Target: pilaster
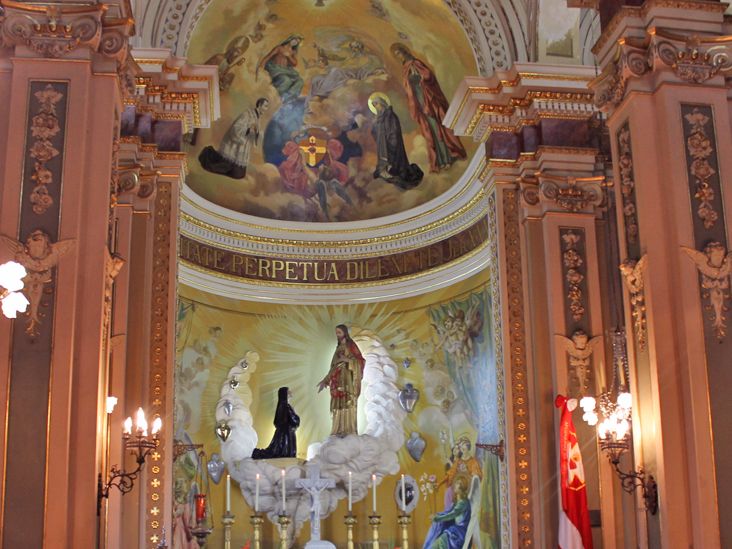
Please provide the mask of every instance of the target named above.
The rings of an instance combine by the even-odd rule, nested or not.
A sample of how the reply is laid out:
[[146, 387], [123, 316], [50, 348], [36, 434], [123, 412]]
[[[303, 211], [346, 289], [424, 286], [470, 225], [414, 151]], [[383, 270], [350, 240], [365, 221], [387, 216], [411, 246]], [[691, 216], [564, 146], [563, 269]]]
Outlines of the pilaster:
[[[677, 2], [650, 0], [638, 7], [622, 6], [606, 26], [594, 50], [603, 70], [592, 86], [596, 92], [596, 103], [607, 112], [615, 162], [616, 200], [624, 205], [618, 211], [621, 258], [626, 279], [626, 325], [635, 327], [631, 373], [634, 380], [634, 437], [637, 460], [641, 454], [647, 467], [654, 468], [659, 485], [660, 512], [656, 517], [648, 517], [648, 543], [652, 546], [720, 547], [732, 544], [732, 527], [719, 519], [732, 509], [732, 478], [729, 473], [732, 448], [728, 422], [732, 409], [724, 390], [732, 385], [728, 359], [732, 343], [720, 335], [718, 317], [708, 298], [703, 269], [717, 261], [708, 245], [717, 242], [726, 249], [729, 223], [724, 214], [732, 207], [730, 193], [724, 193], [719, 179], [732, 168], [732, 159], [718, 152], [732, 147], [726, 75], [729, 69], [729, 29], [723, 15], [727, 4], [705, 1]], [[727, 284], [727, 274], [714, 279]]]
[[[601, 296], [606, 284], [600, 278], [607, 246], [597, 225], [606, 205], [606, 170], [599, 152], [607, 150], [601, 122], [587, 85], [595, 74], [590, 68], [516, 64], [510, 70], [487, 79], [467, 78], [445, 121], [457, 131], [484, 142], [487, 160], [486, 179], [488, 189], [495, 193], [500, 219], [498, 243], [503, 312], [510, 327], [504, 335], [506, 379], [512, 379], [512, 391], [506, 397], [509, 434], [511, 489], [514, 541], [519, 546], [556, 544], [559, 497], [557, 481], [557, 421], [552, 399], [558, 392], [575, 396], [586, 393], [596, 394], [605, 385], [604, 335], [607, 328]], [[621, 498], [607, 461], [599, 460], [594, 432], [579, 420], [575, 421], [581, 441], [591, 509], [601, 509], [602, 531], [595, 532], [607, 548], [623, 543]], [[577, 370], [570, 352], [583, 331], [592, 350], [588, 372]]]

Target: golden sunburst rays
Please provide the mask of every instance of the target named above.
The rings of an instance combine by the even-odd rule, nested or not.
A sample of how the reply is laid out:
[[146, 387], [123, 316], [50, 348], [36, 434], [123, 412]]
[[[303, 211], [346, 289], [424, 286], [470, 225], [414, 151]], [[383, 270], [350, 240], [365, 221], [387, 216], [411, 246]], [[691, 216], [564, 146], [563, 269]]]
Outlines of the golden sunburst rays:
[[[176, 386], [176, 398], [185, 400], [188, 405], [198, 407], [196, 425], [177, 424], [176, 429], [186, 429], [194, 442], [205, 443], [208, 454], [221, 451], [214, 432], [216, 426], [215, 409], [229, 371], [249, 350], [259, 352], [260, 359], [248, 382], [252, 394], [251, 411], [261, 447], [268, 444], [274, 430], [273, 421], [278, 387], [287, 386], [292, 390], [292, 406], [301, 418], [301, 425], [298, 431], [298, 457], [305, 458], [309, 444], [324, 440], [330, 434], [331, 422], [328, 390], [317, 393], [316, 385], [327, 373], [336, 343], [335, 325], [346, 324], [352, 337], [358, 342], [368, 335], [379, 339], [399, 369], [397, 384], [401, 389], [407, 382], [419, 384], [422, 364], [417, 365], [413, 350], [414, 341], [428, 341], [431, 337], [429, 320], [423, 307], [402, 311], [392, 303], [321, 306], [289, 306], [275, 309], [268, 315], [229, 311], [199, 303], [186, 319], [188, 363], [194, 347], [205, 356], [199, 363], [199, 381], [206, 385], [193, 391], [188, 387]], [[359, 431], [363, 432], [365, 425], [363, 392], [359, 404]], [[405, 431], [417, 430], [416, 418], [408, 416], [404, 424]], [[407, 369], [403, 365], [405, 359], [410, 359], [415, 365]]]

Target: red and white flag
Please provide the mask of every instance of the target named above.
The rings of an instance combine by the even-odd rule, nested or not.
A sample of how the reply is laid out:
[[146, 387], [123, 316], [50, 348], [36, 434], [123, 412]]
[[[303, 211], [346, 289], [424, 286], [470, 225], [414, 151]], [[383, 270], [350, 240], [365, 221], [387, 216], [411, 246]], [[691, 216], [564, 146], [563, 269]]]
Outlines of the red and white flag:
[[558, 542], [559, 549], [592, 549], [592, 539], [587, 499], [584, 470], [576, 433], [571, 414], [577, 404], [575, 399], [570, 400], [559, 394], [555, 401], [555, 406], [562, 410], [560, 425], [560, 460], [559, 464], [561, 475], [561, 507], [559, 519]]

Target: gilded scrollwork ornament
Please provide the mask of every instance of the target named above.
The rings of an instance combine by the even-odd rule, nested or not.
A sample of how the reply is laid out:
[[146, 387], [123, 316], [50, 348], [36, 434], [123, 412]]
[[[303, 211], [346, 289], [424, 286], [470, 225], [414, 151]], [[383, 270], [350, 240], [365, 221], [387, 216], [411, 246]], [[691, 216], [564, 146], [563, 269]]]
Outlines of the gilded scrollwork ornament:
[[53, 242], [48, 234], [41, 230], [34, 230], [23, 243], [4, 235], [0, 235], [0, 240], [6, 248], [14, 254], [14, 259], [26, 268], [28, 274], [24, 277], [25, 291], [31, 304], [27, 313], [28, 319], [26, 326], [26, 333], [31, 336], [37, 336], [42, 316], [40, 309], [46, 284], [53, 282], [53, 274], [52, 270], [63, 256], [70, 252], [75, 247], [75, 240], [70, 239]]
[[566, 298], [568, 302], [568, 306], [572, 319], [576, 322], [581, 321], [585, 314], [584, 298], [581, 284], [585, 277], [582, 271], [583, 270], [584, 260], [578, 248], [581, 238], [579, 233], [572, 231], [564, 232], [561, 237], [564, 244], [564, 250], [562, 255], [564, 268], [564, 274], [567, 285], [567, 291]]
[[631, 314], [633, 321], [633, 327], [639, 349], [644, 351], [647, 341], [646, 311], [644, 289], [644, 274], [647, 263], [647, 255], [643, 255], [639, 260], [627, 259], [621, 263], [619, 267], [630, 296]]
[[719, 218], [719, 214], [714, 207], [716, 193], [709, 180], [717, 173], [708, 160], [715, 152], [712, 142], [707, 133], [707, 128], [710, 118], [696, 108], [684, 117], [691, 126], [691, 130], [686, 139], [686, 143], [689, 155], [693, 159], [689, 167], [689, 172], [694, 178], [696, 187], [694, 196], [698, 201], [696, 213], [703, 223], [706, 229], [712, 228]]
[[726, 303], [730, 296], [730, 275], [732, 271], [732, 255], [721, 242], [713, 241], [706, 245], [702, 252], [694, 249], [682, 246], [682, 250], [693, 260], [701, 276], [701, 288], [703, 298], [709, 301], [705, 308], [711, 311], [712, 328], [718, 341], [722, 341], [726, 336], [726, 314], [729, 309]]

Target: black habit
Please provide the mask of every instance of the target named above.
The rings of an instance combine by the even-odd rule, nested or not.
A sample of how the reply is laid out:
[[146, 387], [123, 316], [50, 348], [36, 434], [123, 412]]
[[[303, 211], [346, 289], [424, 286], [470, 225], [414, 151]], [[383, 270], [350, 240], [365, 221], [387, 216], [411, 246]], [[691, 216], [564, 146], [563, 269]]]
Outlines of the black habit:
[[301, 420], [292, 407], [288, 402], [288, 387], [281, 387], [278, 391], [278, 401], [274, 420], [275, 432], [271, 441], [268, 447], [263, 449], [255, 448], [252, 455], [252, 459], [267, 459], [287, 457], [295, 457], [297, 449], [296, 444], [296, 436], [295, 432]]
[[391, 106], [385, 106], [375, 120], [372, 130], [372, 134], [376, 142], [378, 158], [376, 169], [374, 173], [374, 178], [380, 178], [403, 189], [413, 188], [421, 182], [424, 172], [415, 164], [410, 164], [405, 149], [400, 122]]

